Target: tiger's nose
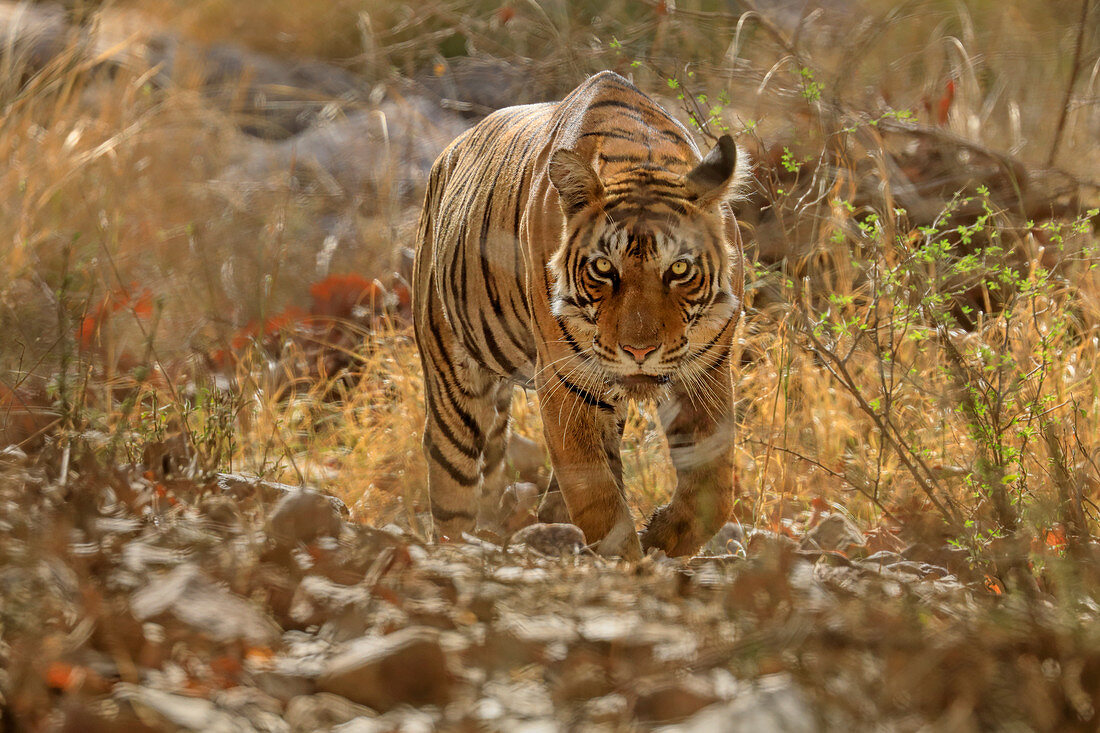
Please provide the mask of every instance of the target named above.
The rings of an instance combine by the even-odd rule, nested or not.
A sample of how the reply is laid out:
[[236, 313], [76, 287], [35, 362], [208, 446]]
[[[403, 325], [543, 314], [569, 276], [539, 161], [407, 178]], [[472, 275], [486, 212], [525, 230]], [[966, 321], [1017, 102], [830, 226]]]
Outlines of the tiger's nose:
[[637, 363], [642, 363], [649, 354], [656, 350], [656, 345], [637, 347], [621, 344], [622, 349], [632, 355]]

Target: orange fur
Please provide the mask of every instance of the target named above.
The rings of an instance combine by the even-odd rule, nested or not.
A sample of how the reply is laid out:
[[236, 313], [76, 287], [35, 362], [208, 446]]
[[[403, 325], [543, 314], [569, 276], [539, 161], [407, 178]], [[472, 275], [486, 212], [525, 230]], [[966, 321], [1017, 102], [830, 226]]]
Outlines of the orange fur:
[[[455, 141], [435, 162], [421, 217], [413, 287], [414, 324], [426, 380], [425, 452], [429, 463], [429, 491], [438, 533], [452, 535], [487, 522], [503, 487], [502, 461], [512, 386], [536, 388], [555, 477], [571, 517], [601, 553], [636, 558], [645, 546], [690, 555], [726, 520], [732, 501], [733, 397], [729, 353], [743, 293], [743, 257], [737, 227], [727, 203], [736, 193], [745, 168], [731, 139], [726, 137], [703, 159], [686, 129], [623, 78], [606, 71], [587, 80], [561, 102], [500, 109]], [[619, 450], [625, 407], [630, 399], [659, 399], [679, 483], [671, 503], [654, 514], [639, 540], [625, 499]]]

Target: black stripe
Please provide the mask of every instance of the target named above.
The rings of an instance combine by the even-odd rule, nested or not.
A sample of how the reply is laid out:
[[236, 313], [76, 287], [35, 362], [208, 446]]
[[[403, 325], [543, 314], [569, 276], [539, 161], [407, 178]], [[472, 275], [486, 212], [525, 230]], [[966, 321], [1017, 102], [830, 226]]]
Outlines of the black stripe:
[[467, 487], [476, 485], [479, 481], [480, 476], [476, 474], [471, 478], [467, 476], [457, 468], [443, 455], [434, 442], [428, 441], [428, 451], [431, 458], [457, 483], [462, 486]]
[[450, 444], [469, 459], [476, 461], [482, 455], [480, 445], [484, 443], [480, 429], [472, 422], [472, 417], [460, 410], [456, 409], [460, 419], [471, 431], [475, 446], [471, 447], [463, 444], [455, 434], [451, 427], [443, 418], [429, 392], [427, 401], [429, 410], [435, 421], [432, 425], [439, 427], [443, 435]]
[[693, 356], [694, 359], [704, 354], [714, 347], [718, 341], [736, 318], [738, 314], [734, 314], [729, 317], [722, 327], [714, 337], [707, 345]]
[[[638, 167], [644, 170], [652, 170], [661, 171], [673, 173], [666, 167], [670, 165], [686, 165], [688, 161], [683, 158], [672, 155], [666, 154], [664, 155], [647, 158], [645, 163], [638, 164]], [[603, 162], [610, 163], [629, 163], [642, 160], [638, 155], [632, 154], [614, 154], [600, 153], [599, 157]]]
[[566, 304], [579, 309], [582, 309], [592, 304], [593, 302], [591, 298], [583, 297], [564, 296], [559, 299]]
[[456, 236], [455, 251], [456, 271], [451, 274], [457, 276], [458, 292], [459, 298], [454, 298], [454, 292], [448, 289], [452, 296], [450, 311], [456, 316], [463, 333], [469, 334], [473, 332], [472, 325], [467, 317], [465, 305], [470, 302], [468, 290], [468, 277], [464, 243], [466, 237], [467, 223], [464, 218], [460, 223]]
[[457, 518], [470, 519], [475, 519], [475, 514], [464, 510], [447, 510], [439, 506], [433, 499], [430, 503], [431, 513], [434, 519], [443, 522], [450, 521]]
[[679, 130], [668, 128], [655, 128], [652, 129], [671, 141], [684, 146], [688, 146], [688, 142], [684, 137]]
[[[555, 315], [554, 319], [563, 335], [568, 346], [577, 354], [583, 354], [583, 350], [576, 342], [573, 336], [568, 330], [562, 318]], [[545, 289], [548, 303], [555, 301], [551, 291], [550, 283], [548, 278], [544, 278]]]
[[[513, 330], [510, 319], [506, 317], [501, 304], [501, 300], [489, 267], [490, 258], [487, 249], [488, 236], [492, 221], [492, 205], [493, 195], [503, 167], [497, 171], [486, 197], [487, 206], [484, 212], [479, 241], [479, 247], [481, 271], [487, 295], [494, 315], [508, 339], [519, 353], [526, 354], [527, 350], [522, 337]], [[488, 331], [483, 313], [481, 320], [486, 339], [486, 344], [494, 355], [500, 351]], [[502, 363], [512, 364], [509, 359]], [[470, 307], [468, 301], [465, 307]]]
[[608, 194], [613, 194], [624, 190], [643, 187], [653, 188], [673, 192], [684, 191], [683, 185], [677, 181], [667, 181], [647, 176], [638, 176], [636, 177], [618, 180], [613, 184], [606, 187], [605, 190]]
[[[586, 110], [593, 110], [608, 107], [612, 107], [627, 110], [636, 113], [639, 111], [638, 105], [625, 102], [620, 100], [612, 99], [604, 99], [591, 103], [587, 106]], [[651, 111], [657, 111], [651, 107]]]
[[500, 167], [497, 171], [490, 185], [485, 197], [486, 205], [483, 215], [478, 244], [480, 255], [481, 271], [489, 301], [495, 315], [499, 317], [502, 313], [499, 297], [489, 269], [489, 255], [487, 249], [489, 233], [492, 223], [492, 207], [493, 195], [504, 167]]
[[588, 137], [596, 137], [625, 140], [645, 145], [648, 149], [648, 144], [643, 141], [638, 140], [632, 136], [612, 131], [593, 131], [580, 134], [577, 139]]
[[[449, 389], [457, 387], [458, 391], [465, 397], [473, 397], [474, 393], [465, 389], [465, 386], [461, 384], [450, 365], [450, 354], [443, 341], [442, 332], [438, 330], [433, 319], [429, 319], [428, 328], [434, 339], [442, 358], [433, 365], [437, 371], [446, 373], [443, 380], [447, 385]], [[451, 399], [451, 394], [447, 396]]]
[[[521, 346], [520, 351], [529, 361], [534, 361], [536, 357], [535, 350], [535, 341], [529, 327], [526, 327], [518, 334], [523, 341]], [[529, 326], [530, 320], [530, 315], [526, 307], [526, 300], [523, 301], [524, 309], [524, 313], [521, 314], [515, 304], [514, 300], [510, 294], [508, 302], [512, 317], [517, 324], [522, 324], [525, 326]]]
[[485, 343], [488, 348], [491, 355], [506, 376], [510, 376], [517, 372], [517, 367], [507, 357], [500, 348], [495, 337], [494, 338], [489, 325], [485, 318], [484, 311], [480, 317], [482, 332], [484, 336]]
[[608, 411], [614, 411], [614, 406], [601, 400], [594, 395], [564, 378], [555, 367], [554, 371], [559, 381], [571, 392], [579, 396], [587, 405]]
[[658, 218], [654, 209], [659, 206], [666, 206], [672, 213], [683, 216], [688, 214], [685, 204], [677, 201], [671, 200], [666, 196], [659, 198], [626, 195], [618, 198], [610, 199], [604, 204], [602, 213], [609, 214], [614, 211], [616, 220], [640, 217]]

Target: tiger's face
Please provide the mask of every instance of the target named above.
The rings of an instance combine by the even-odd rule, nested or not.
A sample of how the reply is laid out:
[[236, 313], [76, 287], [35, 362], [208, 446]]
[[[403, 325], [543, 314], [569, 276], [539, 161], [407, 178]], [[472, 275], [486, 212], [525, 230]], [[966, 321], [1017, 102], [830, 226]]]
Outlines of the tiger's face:
[[553, 156], [549, 174], [558, 190], [566, 220], [563, 242], [548, 266], [553, 284], [551, 308], [569, 335], [584, 351], [584, 359], [575, 359], [567, 368], [585, 382], [601, 381], [605, 391], [620, 397], [645, 398], [654, 396], [674, 379], [690, 379], [694, 370], [708, 367], [707, 356], [726, 324], [740, 312], [741, 304], [732, 286], [730, 253], [726, 228], [733, 223], [723, 212], [730, 187], [735, 184], [734, 146], [730, 143], [686, 176], [659, 169], [635, 169], [602, 182], [589, 164], [568, 151]]

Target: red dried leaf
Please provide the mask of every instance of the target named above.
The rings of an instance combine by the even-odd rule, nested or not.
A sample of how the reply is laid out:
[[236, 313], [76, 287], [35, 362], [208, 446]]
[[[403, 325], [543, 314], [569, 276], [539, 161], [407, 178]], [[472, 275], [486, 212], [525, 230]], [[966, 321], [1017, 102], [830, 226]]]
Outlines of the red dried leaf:
[[64, 662], [56, 661], [49, 665], [44, 676], [46, 685], [54, 690], [70, 691], [79, 688], [86, 675], [83, 669]]
[[380, 300], [384, 293], [377, 283], [355, 274], [333, 275], [311, 286], [310, 291], [313, 302], [311, 310], [312, 315], [322, 315], [343, 318], [351, 318], [355, 306]]
[[218, 675], [223, 677], [234, 678], [238, 676], [242, 670], [241, 661], [231, 655], [222, 655], [212, 659], [209, 663], [211, 670]]
[[142, 319], [146, 319], [152, 316], [153, 308], [153, 302], [152, 293], [148, 288], [144, 288], [138, 298], [131, 303], [131, 309], [135, 315]]
[[90, 310], [77, 327], [75, 337], [82, 350], [86, 350], [93, 347], [100, 332], [115, 314], [126, 311], [143, 320], [152, 316], [153, 308], [153, 296], [150, 289], [144, 288], [136, 297], [132, 294], [138, 287], [137, 283], [131, 283], [126, 286], [121, 286], [108, 292], [100, 303]]
[[955, 95], [955, 84], [954, 80], [948, 80], [943, 94], [937, 104], [937, 122], [941, 125], [946, 125], [949, 116], [950, 108], [953, 102]]
[[1043, 536], [1044, 544], [1048, 547], [1059, 552], [1064, 551], [1067, 546], [1067, 541], [1064, 528], [1060, 525], [1056, 525], [1050, 529], [1046, 530]]
[[92, 345], [99, 327], [98, 319], [93, 316], [86, 316], [81, 322], [77, 329], [76, 337], [81, 349], [84, 350], [90, 349]]
[[263, 325], [262, 332], [264, 336], [272, 336], [292, 327], [301, 325], [308, 315], [300, 308], [291, 306], [268, 318]]

